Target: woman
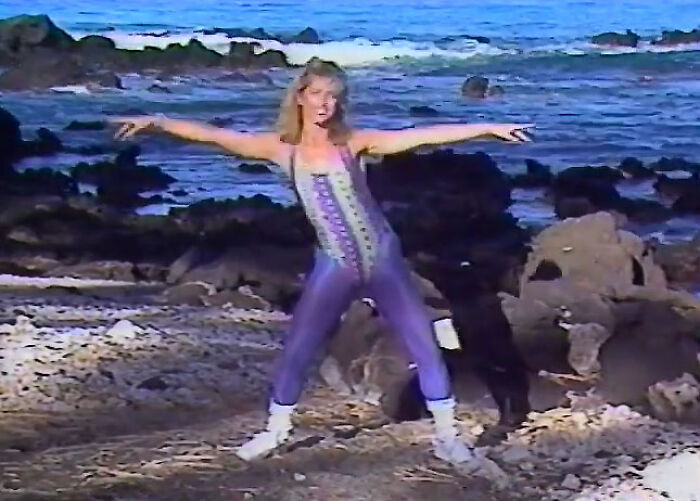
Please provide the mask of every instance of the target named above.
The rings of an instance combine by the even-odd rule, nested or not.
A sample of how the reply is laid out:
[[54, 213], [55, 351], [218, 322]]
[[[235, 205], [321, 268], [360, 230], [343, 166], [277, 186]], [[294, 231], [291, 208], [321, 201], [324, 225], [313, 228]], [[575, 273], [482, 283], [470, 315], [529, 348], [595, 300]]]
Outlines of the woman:
[[122, 125], [115, 137], [123, 139], [141, 131], [158, 130], [186, 140], [212, 144], [238, 156], [272, 162], [288, 177], [316, 232], [318, 243], [313, 270], [307, 278], [304, 290], [295, 308], [274, 379], [267, 428], [237, 449], [238, 456], [248, 461], [266, 455], [290, 437], [291, 417], [303, 388], [305, 373], [319, 348], [351, 302], [357, 297], [371, 297], [380, 313], [408, 348], [419, 375], [420, 386], [435, 425], [434, 450], [436, 456], [450, 462], [465, 462], [473, 456], [471, 451], [458, 436], [454, 413], [455, 404], [445, 364], [435, 340], [430, 319], [403, 259], [399, 242], [370, 193], [358, 159], [362, 154], [383, 155], [401, 152], [420, 146], [451, 143], [488, 135], [507, 141], [520, 142], [530, 141], [523, 131], [531, 126], [512, 124], [441, 125], [393, 131], [350, 129], [343, 119], [348, 97], [345, 73], [333, 63], [313, 58], [290, 87], [280, 109], [277, 132], [261, 133], [243, 133], [201, 124], [158, 117], [121, 118], [113, 121]]

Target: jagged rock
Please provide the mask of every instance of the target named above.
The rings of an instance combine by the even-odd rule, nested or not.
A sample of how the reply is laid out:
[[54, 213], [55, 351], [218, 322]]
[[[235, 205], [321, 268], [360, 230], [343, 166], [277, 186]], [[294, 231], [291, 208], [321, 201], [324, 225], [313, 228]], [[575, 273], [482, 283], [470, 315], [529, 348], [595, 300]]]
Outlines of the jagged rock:
[[513, 176], [513, 183], [515, 186], [527, 188], [540, 187], [545, 187], [550, 185], [554, 177], [549, 166], [543, 164], [533, 159], [526, 159], [526, 173]]
[[544, 261], [553, 262], [562, 270], [562, 274], [578, 285], [597, 293], [614, 297], [626, 294], [629, 288], [636, 286], [645, 286], [664, 290], [667, 285], [663, 271], [654, 263], [653, 258], [647, 251], [642, 240], [630, 232], [618, 230], [615, 219], [610, 213], [601, 212], [594, 214], [561, 222], [546, 229], [535, 238], [532, 245], [533, 251], [528, 258], [521, 280], [521, 291], [525, 288]]
[[600, 364], [598, 360], [599, 351], [603, 344], [611, 337], [612, 333], [607, 329], [601, 325], [594, 323], [586, 324], [575, 324], [565, 328], [568, 332], [568, 339], [570, 347], [567, 358], [569, 365], [580, 375], [586, 377], [590, 377], [597, 374], [600, 370]]
[[692, 374], [684, 373], [681, 377], [673, 381], [661, 381], [649, 387], [648, 392], [648, 397], [654, 416], [662, 420], [700, 424], [700, 383]]
[[637, 47], [641, 37], [635, 33], [628, 29], [624, 34], [613, 32], [608, 32], [596, 35], [591, 38], [591, 42], [598, 45], [600, 45], [630, 47]]
[[75, 85], [85, 85], [100, 88], [114, 88], [119, 89], [123, 88], [120, 79], [115, 73], [108, 70], [103, 70], [87, 66], [76, 58], [68, 56], [58, 59], [54, 53], [46, 56], [36, 56], [25, 59], [18, 65], [7, 70], [0, 75], [0, 89], [9, 91], [30, 90], [46, 90], [51, 88]]
[[71, 169], [72, 177], [78, 181], [84, 183], [92, 184], [102, 188], [118, 189], [122, 192], [137, 193], [144, 191], [159, 190], [166, 189], [175, 179], [157, 166], [137, 166], [136, 158], [140, 151], [139, 147], [122, 149], [118, 154], [113, 162], [105, 161], [92, 164], [81, 162]]
[[486, 97], [489, 85], [489, 79], [482, 76], [472, 76], [467, 79], [462, 86], [462, 95], [466, 97], [477, 98], [482, 98]]
[[551, 188], [554, 196], [555, 210], [559, 218], [578, 217], [600, 210], [607, 210], [614, 209], [619, 205], [621, 198], [614, 185], [623, 178], [622, 174], [617, 170], [605, 167], [572, 167], [561, 172], [555, 176]]
[[274, 50], [268, 50], [258, 54], [255, 54], [254, 50], [258, 45], [254, 43], [240, 42], [231, 42], [227, 56], [225, 57], [224, 64], [228, 67], [250, 67], [257, 68], [280, 67], [288, 67], [289, 65], [286, 56], [283, 52]]
[[55, 25], [47, 15], [21, 15], [0, 20], [0, 51], [5, 53], [12, 57], [19, 57], [27, 51], [38, 47], [56, 49], [69, 49], [74, 46], [75, 40]]
[[[172, 269], [168, 279], [172, 280], [189, 264], [198, 263], [185, 271], [180, 280], [187, 282], [205, 282], [211, 284], [218, 290], [236, 288], [240, 285], [249, 284], [253, 292], [273, 304], [280, 306], [287, 306], [291, 298], [298, 294], [301, 285], [298, 277], [308, 266], [308, 254], [305, 249], [300, 252], [279, 247], [258, 245], [260, 246], [249, 246], [233, 247], [223, 252], [212, 252], [205, 255], [193, 253], [177, 265], [178, 271]], [[202, 261], [197, 260], [198, 255]]]
[[417, 117], [434, 117], [439, 115], [439, 112], [435, 109], [429, 106], [422, 105], [420, 106], [411, 106], [409, 110], [409, 115]]
[[[13, 171], [7, 174], [0, 184], [0, 194], [5, 197], [12, 198], [17, 196], [22, 197], [31, 197], [44, 195], [65, 197], [78, 194], [78, 186], [75, 180], [59, 171], [47, 167], [39, 169], [28, 169], [22, 172], [17, 172]], [[16, 207], [10, 207], [8, 212], [13, 212]]]
[[652, 42], [657, 45], [670, 46], [684, 44], [691, 44], [700, 42], [700, 29], [694, 29], [687, 32], [680, 30], [674, 30], [670, 31], [664, 30], [661, 38]]
[[163, 299], [169, 304], [184, 304], [196, 306], [200, 306], [204, 304], [203, 297], [215, 294], [216, 290], [214, 286], [205, 282], [197, 281], [199, 282], [187, 282], [171, 287], [164, 292]]
[[116, 49], [116, 44], [112, 39], [97, 35], [88, 35], [77, 40], [76, 44], [78, 49], [82, 51], [110, 51]]
[[652, 243], [655, 261], [662, 267], [669, 281], [681, 284], [695, 284], [700, 283], [700, 235], [696, 235], [691, 241], [672, 244], [667, 244], [663, 245], [657, 242]]
[[249, 163], [243, 163], [238, 167], [242, 172], [254, 174], [271, 173], [269, 167], [264, 164], [257, 163], [253, 164]]
[[286, 40], [287, 43], [296, 43], [317, 44], [321, 42], [319, 34], [312, 27], [307, 27], [296, 35]]
[[52, 155], [59, 152], [64, 148], [60, 139], [52, 132], [44, 127], [37, 130], [37, 140], [25, 141], [23, 145], [22, 152], [23, 156], [43, 156]]
[[633, 179], [646, 179], [653, 178], [655, 174], [653, 169], [649, 167], [645, 167], [642, 161], [632, 157], [628, 157], [623, 159], [618, 167], [618, 169]]
[[92, 131], [103, 130], [105, 129], [107, 124], [103, 121], [91, 121], [87, 122], [75, 121], [71, 121], [70, 124], [65, 127], [65, 130], [73, 130], [77, 131], [88, 130]]
[[[567, 220], [548, 228], [535, 238], [522, 275], [519, 295], [501, 294], [503, 311], [513, 327], [515, 340], [529, 366], [565, 382], [588, 381], [610, 402], [640, 404], [645, 399], [647, 387], [660, 380], [677, 377], [684, 371], [700, 371], [692, 355], [700, 349], [700, 339], [696, 332], [700, 324], [700, 301], [668, 289], [663, 272], [641, 240], [633, 234], [617, 229], [613, 215], [598, 213], [577, 219]], [[582, 377], [566, 379], [571, 371]]]
[[683, 171], [686, 171], [692, 174], [696, 172], [700, 173], [700, 163], [691, 162], [679, 157], [673, 157], [671, 158], [663, 157], [649, 165], [649, 167], [656, 172]]

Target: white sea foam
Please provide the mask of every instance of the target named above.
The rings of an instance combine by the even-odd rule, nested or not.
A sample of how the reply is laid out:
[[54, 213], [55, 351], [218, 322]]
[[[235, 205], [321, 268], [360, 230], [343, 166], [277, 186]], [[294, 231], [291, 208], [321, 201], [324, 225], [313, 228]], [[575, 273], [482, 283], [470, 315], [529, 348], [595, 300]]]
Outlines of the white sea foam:
[[672, 45], [671, 46], [655, 45], [648, 41], [640, 41], [637, 47], [630, 47], [598, 45], [593, 43], [580, 41], [562, 44], [555, 44], [539, 46], [527, 50], [526, 52], [533, 53], [557, 53], [575, 56], [593, 53], [608, 55], [641, 54], [646, 53], [664, 53], [685, 52], [700, 51], [700, 43]]
[[223, 33], [208, 35], [194, 32], [172, 33], [162, 36], [151, 34], [128, 33], [115, 31], [102, 34], [113, 40], [118, 48], [136, 50], [149, 46], [163, 48], [173, 43], [186, 44], [193, 38], [198, 40], [211, 49], [223, 54], [228, 53], [230, 42], [252, 42], [257, 44], [256, 54], [269, 49], [283, 51], [291, 64], [303, 64], [315, 56], [334, 61], [344, 66], [361, 66], [374, 64], [397, 58], [421, 58], [438, 57], [456, 59], [467, 59], [479, 55], [499, 55], [506, 52], [494, 46], [473, 41], [462, 42], [459, 46], [451, 45], [452, 48], [442, 48], [431, 42], [416, 42], [404, 40], [397, 40], [376, 42], [365, 38], [357, 38], [339, 41], [331, 41], [318, 44], [291, 43], [286, 44], [276, 40], [262, 40], [240, 37], [229, 37]]
[[69, 277], [29, 277], [6, 274], [0, 274], [0, 287], [21, 287], [34, 288], [61, 287], [70, 287], [74, 288], [89, 287], [107, 287], [132, 286], [133, 282], [111, 280], [91, 279], [81, 279]]
[[91, 94], [91, 92], [86, 85], [69, 85], [65, 86], [54, 86], [49, 89], [53, 91], [59, 93], [65, 93], [86, 95]]

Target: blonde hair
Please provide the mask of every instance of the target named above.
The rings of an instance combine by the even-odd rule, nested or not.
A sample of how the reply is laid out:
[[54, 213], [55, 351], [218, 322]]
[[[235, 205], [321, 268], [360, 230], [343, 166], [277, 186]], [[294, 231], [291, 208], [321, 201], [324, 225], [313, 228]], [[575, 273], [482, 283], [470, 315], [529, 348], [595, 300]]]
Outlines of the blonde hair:
[[280, 107], [277, 124], [277, 130], [282, 141], [291, 144], [296, 144], [300, 143], [303, 126], [303, 119], [300, 105], [297, 100], [297, 95], [305, 89], [311, 82], [313, 77], [325, 77], [334, 79], [339, 83], [340, 89], [335, 111], [329, 122], [329, 138], [335, 144], [345, 144], [350, 136], [350, 130], [345, 121], [345, 112], [348, 95], [346, 74], [338, 65], [333, 62], [314, 57], [306, 63], [302, 73], [289, 86]]

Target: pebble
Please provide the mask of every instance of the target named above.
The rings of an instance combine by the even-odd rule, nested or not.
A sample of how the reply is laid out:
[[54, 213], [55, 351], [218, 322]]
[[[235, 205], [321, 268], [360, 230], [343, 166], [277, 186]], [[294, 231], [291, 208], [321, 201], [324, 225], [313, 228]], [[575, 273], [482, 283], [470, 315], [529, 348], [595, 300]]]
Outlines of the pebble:
[[571, 474], [567, 474], [562, 483], [562, 487], [572, 490], [576, 490], [580, 488], [582, 484], [581, 480], [575, 475]]

